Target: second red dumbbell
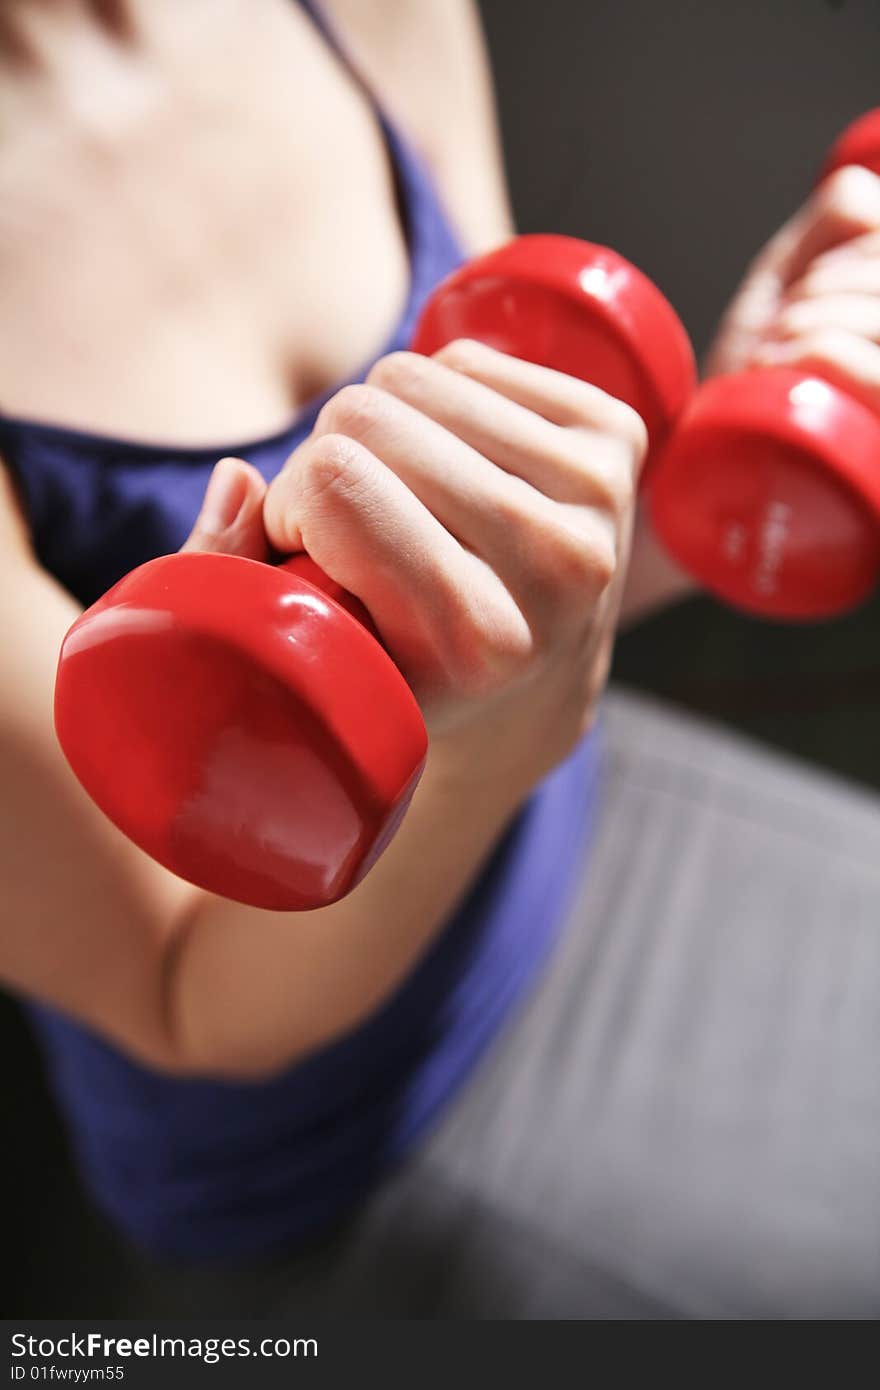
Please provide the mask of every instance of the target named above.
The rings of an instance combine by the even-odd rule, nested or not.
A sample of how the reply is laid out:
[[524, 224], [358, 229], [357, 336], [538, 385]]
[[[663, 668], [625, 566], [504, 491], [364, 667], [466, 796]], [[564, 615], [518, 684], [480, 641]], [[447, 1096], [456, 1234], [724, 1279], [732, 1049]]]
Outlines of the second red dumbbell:
[[[840, 615], [869, 596], [880, 578], [880, 420], [869, 408], [816, 373], [779, 367], [766, 367], [707, 381], [694, 396], [651, 479], [649, 500], [654, 528], [681, 565], [725, 601], [750, 612], [781, 619], [814, 620]], [[823, 169], [823, 178], [845, 165], [858, 164], [880, 174], [880, 109], [855, 121], [835, 144]]]

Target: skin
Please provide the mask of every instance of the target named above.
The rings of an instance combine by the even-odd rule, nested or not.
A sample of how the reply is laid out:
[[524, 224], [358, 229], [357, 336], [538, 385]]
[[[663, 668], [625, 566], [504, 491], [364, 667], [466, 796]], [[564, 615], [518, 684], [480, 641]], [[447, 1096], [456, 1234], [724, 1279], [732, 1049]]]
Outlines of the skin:
[[812, 370], [863, 400], [870, 408], [880, 412], [880, 178], [861, 167], [845, 167], [832, 174], [763, 249], [750, 268], [723, 321], [706, 367], [711, 375], [752, 366], [783, 364]]
[[[470, 343], [456, 343], [429, 361], [402, 352], [380, 360], [363, 386], [344, 388], [322, 411], [314, 431], [269, 487], [240, 459], [219, 462], [187, 547], [254, 556], [303, 548], [364, 602], [420, 701], [432, 736], [428, 767], [402, 831], [367, 880], [345, 900], [319, 913], [268, 914], [217, 899], [176, 880], [130, 845], [97, 813], [67, 769], [52, 733], [51, 706], [57, 648], [78, 606], [37, 563], [9, 475], [0, 472], [0, 611], [8, 654], [0, 679], [0, 875], [8, 908], [0, 952], [0, 972], [13, 989], [51, 1001], [151, 1065], [175, 1073], [265, 1077], [363, 1020], [408, 973], [460, 899], [520, 802], [590, 725], [602, 689], [622, 599], [645, 429], [630, 409], [593, 388]], [[288, 0], [92, 0], [9, 0], [0, 14], [0, 287], [6, 312], [0, 374], [5, 409], [118, 434], [192, 442], [268, 434], [311, 395], [367, 359], [395, 320], [406, 288], [406, 257], [381, 142], [368, 104]], [[473, 14], [465, 0], [340, 0], [331, 7], [362, 67], [431, 161], [466, 243], [477, 251], [510, 233], [487, 70]], [[634, 612], [682, 589], [681, 578], [645, 535], [636, 550]], [[718, 351], [743, 342], [742, 312], [735, 307]], [[346, 168], [345, 201], [359, 216], [341, 216], [337, 168]], [[863, 212], [852, 245], [880, 231]], [[755, 352], [777, 319], [772, 313], [747, 348]], [[877, 258], [865, 243], [859, 274]]]

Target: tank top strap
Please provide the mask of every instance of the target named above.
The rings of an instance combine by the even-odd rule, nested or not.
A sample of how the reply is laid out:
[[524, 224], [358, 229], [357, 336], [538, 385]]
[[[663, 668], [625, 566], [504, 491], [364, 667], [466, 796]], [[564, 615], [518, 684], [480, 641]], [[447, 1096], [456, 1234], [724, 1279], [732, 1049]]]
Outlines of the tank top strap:
[[384, 137], [393, 172], [399, 209], [410, 252], [411, 268], [411, 291], [399, 334], [400, 342], [408, 342], [412, 335], [421, 306], [439, 277], [463, 261], [465, 253], [442, 196], [424, 160], [390, 114], [351, 54], [319, 0], [297, 0], [329, 47], [356, 83], [371, 106]]
[[372, 108], [386, 133], [394, 131], [394, 124], [390, 119], [378, 95], [349, 50], [345, 41], [338, 31], [333, 21], [328, 15], [319, 0], [296, 0], [300, 8], [311, 21], [318, 34], [361, 91]]

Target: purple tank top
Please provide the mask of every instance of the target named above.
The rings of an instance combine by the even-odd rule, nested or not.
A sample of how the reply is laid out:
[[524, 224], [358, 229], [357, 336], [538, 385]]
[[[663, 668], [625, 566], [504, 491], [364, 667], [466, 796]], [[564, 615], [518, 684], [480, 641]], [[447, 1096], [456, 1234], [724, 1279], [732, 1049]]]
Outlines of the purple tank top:
[[[476, 884], [414, 972], [368, 1023], [268, 1082], [244, 1084], [168, 1078], [133, 1062], [85, 1028], [43, 1005], [29, 1007], [85, 1180], [96, 1202], [141, 1246], [180, 1257], [239, 1255], [297, 1242], [345, 1216], [387, 1168], [402, 1157], [460, 1087], [530, 984], [560, 931], [591, 831], [598, 767], [595, 739], [590, 738], [538, 788], [496, 849]], [[305, 408], [286, 430], [269, 438], [194, 449], [137, 443], [0, 415], [0, 453], [19, 479], [40, 561], [84, 604], [90, 603], [133, 566], [178, 548], [190, 530], [214, 462], [227, 453], [247, 458], [270, 480], [312, 426], [325, 396]], [[411, 279], [405, 310], [382, 354], [407, 345], [422, 303], [435, 283], [459, 262], [462, 254], [426, 170], [380, 109], [375, 107], [394, 171], [409, 244]]]

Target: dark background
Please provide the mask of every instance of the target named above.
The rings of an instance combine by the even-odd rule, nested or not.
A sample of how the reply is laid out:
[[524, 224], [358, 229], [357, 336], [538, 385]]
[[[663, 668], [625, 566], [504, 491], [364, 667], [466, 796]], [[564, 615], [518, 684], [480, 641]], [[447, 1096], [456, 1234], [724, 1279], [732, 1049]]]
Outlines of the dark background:
[[[748, 259], [805, 196], [828, 143], [852, 117], [880, 100], [880, 0], [539, 0], [481, 0], [495, 67], [513, 193], [521, 230], [559, 230], [613, 245], [655, 278], [680, 311], [701, 352]], [[880, 788], [880, 741], [876, 736], [880, 673], [880, 606], [876, 602], [844, 621], [812, 628], [770, 626], [737, 616], [702, 598], [653, 620], [620, 641], [616, 678], [678, 701], [853, 778]], [[11, 1283], [2, 1307], [8, 1316], [123, 1316], [137, 1310], [140, 1271], [80, 1199], [34, 1051], [13, 1006], [0, 1003], [0, 1042], [5, 1058], [5, 1142], [2, 1162], [4, 1273]]]

